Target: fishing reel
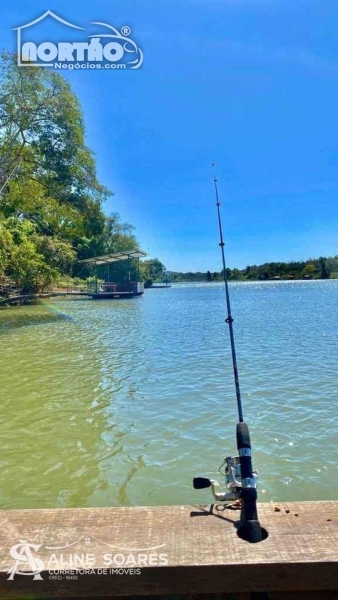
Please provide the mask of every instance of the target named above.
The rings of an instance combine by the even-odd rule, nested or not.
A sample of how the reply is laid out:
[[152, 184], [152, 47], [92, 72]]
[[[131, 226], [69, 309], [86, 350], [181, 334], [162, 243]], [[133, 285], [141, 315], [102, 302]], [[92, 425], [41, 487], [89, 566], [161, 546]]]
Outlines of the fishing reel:
[[[214, 499], [218, 502], [223, 502], [229, 504], [241, 499], [241, 494], [243, 486], [241, 471], [240, 457], [238, 456], [233, 457], [227, 456], [218, 471], [225, 477], [225, 484], [228, 491], [220, 492], [216, 491], [220, 484], [215, 480], [204, 477], [194, 477], [193, 484], [194, 489], [203, 489], [211, 487], [211, 489]], [[252, 471], [253, 476], [250, 482], [248, 479], [244, 482], [245, 487], [251, 486], [256, 489], [258, 477], [258, 471]], [[220, 471], [224, 465], [224, 472]]]
[[[237, 424], [236, 433], [237, 440], [238, 456], [232, 457], [228, 455], [225, 459], [220, 469], [222, 476], [224, 473], [227, 492], [217, 492], [218, 482], [204, 477], [196, 477], [192, 480], [194, 489], [202, 489], [211, 487], [214, 498], [218, 502], [232, 503], [237, 500], [241, 500], [241, 518], [238, 530], [238, 535], [243, 539], [252, 543], [256, 543], [261, 541], [266, 538], [267, 532], [259, 524], [257, 510], [257, 489], [256, 489], [258, 474], [252, 469], [251, 450], [251, 445], [248, 426], [242, 421]], [[225, 472], [221, 472], [223, 465], [225, 465]]]

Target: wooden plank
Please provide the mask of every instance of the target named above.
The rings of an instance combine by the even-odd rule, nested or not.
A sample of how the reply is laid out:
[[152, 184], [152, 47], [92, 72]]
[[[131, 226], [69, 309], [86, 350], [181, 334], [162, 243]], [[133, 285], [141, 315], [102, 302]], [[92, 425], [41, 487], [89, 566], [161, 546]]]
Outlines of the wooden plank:
[[136, 297], [141, 295], [145, 292], [121, 291], [117, 291], [115, 292], [100, 292], [93, 294], [92, 295], [92, 299], [97, 300], [104, 300], [123, 299], [127, 299]]
[[[272, 592], [338, 590], [338, 502], [279, 503], [277, 512], [275, 504], [259, 504], [260, 523], [269, 531], [269, 538], [258, 544], [250, 544], [237, 537], [236, 528], [239, 512], [218, 507], [186, 506], [78, 509], [22, 510], [1, 511], [0, 546], [0, 597], [41, 598], [111, 597], [128, 595], [221, 594], [268, 591]], [[42, 581], [34, 581], [32, 576], [15, 575], [13, 582], [7, 579], [15, 561], [10, 555], [11, 547], [22, 542], [40, 545], [38, 551], [32, 550], [33, 555], [43, 561]], [[74, 569], [75, 554], [85, 561], [81, 564], [96, 573], [79, 574], [77, 579], [68, 578], [63, 572], [60, 579], [51, 577], [58, 564], [50, 556], [62, 557], [64, 570]], [[141, 569], [141, 574], [109, 572], [110, 568], [118, 569], [116, 561], [125, 569]], [[29, 563], [20, 567], [22, 571], [30, 571]], [[26, 545], [17, 548], [25, 553]], [[108, 573], [98, 574], [105, 567]]]

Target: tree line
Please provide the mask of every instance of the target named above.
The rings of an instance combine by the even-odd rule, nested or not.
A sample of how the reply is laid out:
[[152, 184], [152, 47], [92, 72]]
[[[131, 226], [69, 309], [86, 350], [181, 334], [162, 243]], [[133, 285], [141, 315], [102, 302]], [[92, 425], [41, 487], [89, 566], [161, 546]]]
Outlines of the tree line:
[[[338, 278], [338, 255], [333, 257], [321, 257], [304, 261], [278, 262], [271, 262], [260, 265], [254, 265], [248, 266], [244, 269], [233, 269], [227, 268], [227, 278], [232, 281], [275, 280], [282, 279], [286, 280], [293, 279], [321, 279]], [[223, 281], [223, 271], [217, 272], [206, 271], [208, 272], [170, 272], [170, 279], [177, 282], [184, 281]]]

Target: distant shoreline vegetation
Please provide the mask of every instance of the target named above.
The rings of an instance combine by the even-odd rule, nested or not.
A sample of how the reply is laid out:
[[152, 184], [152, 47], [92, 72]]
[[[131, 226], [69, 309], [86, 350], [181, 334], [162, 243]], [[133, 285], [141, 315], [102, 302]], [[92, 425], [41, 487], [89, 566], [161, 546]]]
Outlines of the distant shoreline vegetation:
[[[227, 268], [227, 276], [230, 281], [256, 281], [279, 280], [289, 280], [300, 279], [304, 280], [321, 279], [338, 279], [338, 255], [333, 257], [321, 257], [304, 261], [278, 262], [271, 262], [260, 265], [251, 265], [242, 270], [235, 268], [233, 269]], [[215, 281], [223, 281], [223, 271], [219, 272], [176, 272], [170, 271], [170, 279], [172, 282]]]

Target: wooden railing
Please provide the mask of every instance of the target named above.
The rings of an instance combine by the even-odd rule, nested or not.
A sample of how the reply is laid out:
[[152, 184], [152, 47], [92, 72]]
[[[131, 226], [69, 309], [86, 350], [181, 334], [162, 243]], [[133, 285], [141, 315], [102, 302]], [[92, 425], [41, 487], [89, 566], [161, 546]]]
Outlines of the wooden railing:
[[77, 284], [71, 281], [64, 281], [60, 280], [60, 281], [53, 285], [47, 290], [51, 292], [56, 291], [61, 291], [69, 293], [78, 291], [79, 292], [93, 292], [95, 288], [95, 283], [91, 283], [89, 286], [86, 281]]
[[[0, 511], [0, 598], [114, 598], [124, 596], [164, 596], [189, 598], [200, 597], [246, 600], [250, 598], [277, 600], [314, 598], [324, 600], [338, 598], [338, 502], [303, 502], [278, 504], [258, 504], [260, 523], [269, 533], [268, 538], [258, 544], [250, 544], [237, 536], [238, 512], [215, 506], [189, 506], [76, 509], [16, 510]], [[32, 563], [41, 579], [19, 573], [32, 571]], [[254, 592], [261, 595], [250, 596]], [[60, 568], [60, 555], [63, 563]]]

